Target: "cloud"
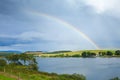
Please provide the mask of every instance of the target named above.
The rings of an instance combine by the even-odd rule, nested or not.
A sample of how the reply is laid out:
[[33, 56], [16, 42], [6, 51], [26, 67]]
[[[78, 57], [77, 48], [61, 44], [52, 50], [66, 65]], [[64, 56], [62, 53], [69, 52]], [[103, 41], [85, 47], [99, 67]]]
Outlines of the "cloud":
[[21, 43], [18, 39], [14, 38], [12, 38], [0, 37], [0, 46], [9, 46], [13, 44]]
[[64, 7], [67, 7], [67, 9], [71, 9], [71, 11], [79, 13], [79, 10], [80, 12], [83, 8], [85, 10], [81, 12], [83, 12], [87, 10], [88, 10], [88, 13], [94, 12], [98, 14], [103, 14], [116, 17], [120, 17], [120, 4], [119, 6], [120, 0], [66, 0], [62, 2], [64, 3], [62, 4], [68, 5]]
[[120, 8], [119, 10], [120, 6], [119, 4], [120, 2], [119, 0], [86, 0], [84, 1], [86, 5], [90, 6], [90, 7], [94, 9], [92, 10], [94, 10], [98, 13], [100, 14], [107, 13], [107, 14], [120, 16], [119, 14], [120, 12]]
[[24, 44], [32, 42], [30, 41], [22, 40], [16, 37], [17, 38], [13, 37], [15, 38], [11, 37], [0, 37], [0, 46], [10, 46], [16, 44]]
[[42, 38], [41, 33], [35, 32], [24, 32], [18, 35], [0, 35], [0, 46], [11, 46], [15, 45], [19, 46], [18, 45], [28, 44], [41, 42], [43, 42], [43, 43], [48, 41], [46, 40], [42, 40], [45, 38]]
[[[64, 1], [58, 0], [29, 0], [4, 0], [0, 2], [0, 48], [3, 49], [20, 49], [22, 50], [27, 49], [31, 50], [32, 49], [39, 49], [46, 50], [67, 49], [87, 49], [89, 48], [94, 49], [94, 47], [79, 34], [70, 28], [58, 22], [53, 19], [42, 16], [32, 15], [31, 16], [30, 12], [24, 12], [28, 10], [33, 10], [50, 15], [54, 17], [56, 17], [73, 25], [83, 32], [96, 42], [100, 47], [104, 47], [104, 46], [109, 48], [109, 46], [118, 47], [120, 47], [116, 44], [119, 43], [119, 37], [120, 33], [119, 28], [120, 19], [115, 17], [120, 16], [120, 9], [119, 11], [120, 6], [119, 5], [120, 1], [118, 0], [62, 0]], [[114, 38], [115, 40], [112, 39]]]

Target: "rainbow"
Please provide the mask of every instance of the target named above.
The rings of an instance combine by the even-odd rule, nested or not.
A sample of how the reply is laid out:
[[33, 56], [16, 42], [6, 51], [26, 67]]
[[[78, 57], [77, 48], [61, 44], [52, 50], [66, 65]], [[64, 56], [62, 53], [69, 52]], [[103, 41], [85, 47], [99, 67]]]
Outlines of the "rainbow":
[[44, 17], [50, 19], [51, 19], [67, 27], [71, 29], [79, 34], [90, 43], [92, 44], [90, 45], [93, 45], [96, 49], [100, 49], [98, 45], [90, 38], [85, 34], [79, 30], [74, 26], [67, 22], [56, 17], [46, 14], [38, 12], [33, 11], [29, 11], [30, 14]]

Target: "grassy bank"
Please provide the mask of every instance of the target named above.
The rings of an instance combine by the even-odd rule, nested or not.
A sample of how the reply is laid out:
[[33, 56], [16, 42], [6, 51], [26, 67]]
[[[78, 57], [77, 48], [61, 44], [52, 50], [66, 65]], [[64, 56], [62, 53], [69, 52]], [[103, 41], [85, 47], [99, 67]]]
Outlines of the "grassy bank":
[[[12, 66], [8, 65], [10, 66], [0, 67], [0, 72], [3, 74], [0, 74], [0, 80], [17, 80], [15, 79], [22, 80], [85, 80], [85, 77], [83, 75], [75, 74], [70, 75], [68, 74], [62, 74], [60, 75], [59, 73], [59, 75], [55, 73], [53, 73], [41, 72], [32, 70], [28, 70], [26, 66], [22, 66], [14, 65], [15, 66], [11, 65]], [[12, 75], [13, 77], [14, 78], [11, 77]], [[8, 76], [5, 76], [6, 75]]]
[[62, 74], [50, 73], [38, 71], [38, 68], [36, 60], [34, 57], [34, 56], [26, 54], [13, 54], [15, 55], [10, 55], [0, 59], [0, 78], [1, 78], [0, 80], [7, 80], [5, 79], [10, 80], [86, 80], [85, 76], [78, 74]]

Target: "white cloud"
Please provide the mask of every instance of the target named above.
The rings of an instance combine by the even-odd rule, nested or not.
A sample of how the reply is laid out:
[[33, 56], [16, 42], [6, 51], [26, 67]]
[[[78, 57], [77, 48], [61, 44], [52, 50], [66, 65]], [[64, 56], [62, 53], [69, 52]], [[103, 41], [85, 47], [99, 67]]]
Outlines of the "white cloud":
[[92, 7], [96, 12], [100, 14], [105, 13], [115, 15], [120, 16], [119, 14], [120, 12], [120, 8], [119, 10], [120, 7], [119, 2], [120, 4], [120, 0], [85, 0], [85, 4]]
[[[112, 0], [110, 1], [110, 0], [85, 0], [87, 5], [92, 6], [98, 13], [101, 13], [105, 11], [108, 10], [113, 7], [114, 3], [113, 3], [114, 1]], [[112, 2], [111, 2], [112, 1]], [[109, 2], [109, 3], [108, 3]]]
[[85, 7], [87, 5], [89, 7], [94, 11], [99, 14], [106, 14], [111, 16], [111, 15], [115, 17], [120, 17], [120, 4], [119, 6], [120, 0], [65, 0], [65, 3], [69, 4], [67, 6], [72, 9], [76, 10], [80, 10], [81, 6], [82, 8], [85, 3]]

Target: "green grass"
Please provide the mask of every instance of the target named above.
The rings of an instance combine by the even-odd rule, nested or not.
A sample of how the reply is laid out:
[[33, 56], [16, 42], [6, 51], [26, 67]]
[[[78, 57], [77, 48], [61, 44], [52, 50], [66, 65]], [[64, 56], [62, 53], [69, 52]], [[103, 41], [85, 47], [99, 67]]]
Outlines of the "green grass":
[[75, 74], [71, 75], [67, 74], [65, 75], [61, 75], [54, 73], [41, 72], [37, 71], [29, 70], [24, 67], [26, 66], [20, 66], [14, 65], [16, 66], [7, 66], [5, 67], [5, 71], [4, 73], [4, 68], [1, 67], [0, 70], [0, 72], [10, 75], [6, 77], [4, 76], [1, 77], [0, 80], [16, 80], [14, 79], [13, 79], [9, 76], [11, 75], [17, 78], [18, 78], [19, 75], [20, 79], [25, 80], [86, 80], [84, 76], [83, 75]]
[[16, 80], [16, 79], [8, 77], [9, 76], [5, 76], [0, 74], [0, 80]]

